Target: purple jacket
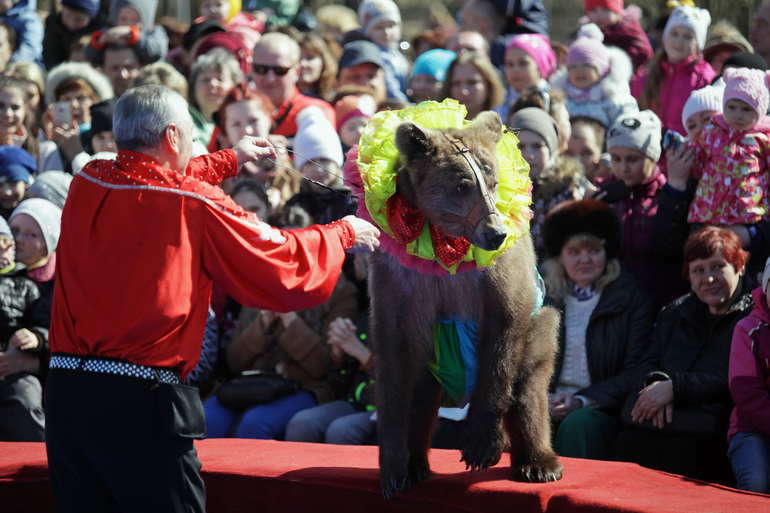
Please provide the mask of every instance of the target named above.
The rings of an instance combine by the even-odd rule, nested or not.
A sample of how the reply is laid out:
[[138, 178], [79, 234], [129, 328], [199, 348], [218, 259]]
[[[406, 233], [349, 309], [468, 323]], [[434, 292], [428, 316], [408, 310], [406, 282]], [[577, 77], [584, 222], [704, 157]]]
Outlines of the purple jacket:
[[762, 289], [758, 287], [751, 292], [755, 303], [751, 313], [736, 325], [733, 335], [729, 364], [729, 388], [736, 406], [731, 414], [728, 438], [738, 432], [752, 432], [770, 436], [770, 312]]
[[[679, 63], [671, 64], [665, 60], [661, 62], [665, 76], [654, 105], [650, 107], [658, 116], [662, 122], [663, 134], [667, 129], [672, 129], [685, 136], [687, 135], [681, 119], [683, 108], [692, 91], [702, 88], [712, 82], [716, 74], [710, 64], [699, 55], [695, 55], [688, 59]], [[644, 70], [631, 84], [631, 93], [638, 101], [641, 97], [650, 71]]]

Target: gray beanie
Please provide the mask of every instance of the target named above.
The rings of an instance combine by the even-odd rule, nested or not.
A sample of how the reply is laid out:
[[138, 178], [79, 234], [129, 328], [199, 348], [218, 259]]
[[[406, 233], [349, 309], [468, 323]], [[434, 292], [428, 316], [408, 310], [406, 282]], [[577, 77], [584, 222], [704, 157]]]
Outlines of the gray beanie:
[[30, 198], [22, 201], [13, 211], [9, 219], [9, 224], [18, 214], [27, 214], [35, 220], [41, 229], [49, 256], [56, 250], [61, 230], [61, 218], [62, 210], [48, 200], [40, 198]]
[[649, 110], [645, 110], [640, 112], [628, 113], [617, 118], [607, 133], [606, 145], [608, 150], [617, 147], [630, 148], [641, 152], [656, 162], [660, 159], [661, 149], [662, 125], [656, 114]]
[[559, 135], [558, 125], [552, 116], [542, 109], [537, 107], [527, 107], [515, 112], [510, 120], [511, 128], [515, 130], [527, 130], [535, 133], [541, 136], [545, 141], [551, 156], [554, 156], [558, 149]]
[[34, 183], [27, 189], [27, 198], [42, 198], [50, 201], [60, 208], [63, 208], [73, 176], [63, 171], [52, 170], [43, 172], [37, 176]]

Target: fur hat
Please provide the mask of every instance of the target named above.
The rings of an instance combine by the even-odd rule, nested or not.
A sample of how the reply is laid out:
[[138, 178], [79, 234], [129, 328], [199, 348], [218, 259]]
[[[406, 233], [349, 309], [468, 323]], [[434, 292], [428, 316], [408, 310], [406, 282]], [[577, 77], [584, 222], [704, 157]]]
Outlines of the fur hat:
[[100, 0], [62, 0], [61, 5], [86, 14], [92, 19], [96, 17], [100, 8]]
[[526, 52], [535, 61], [538, 68], [543, 79], [547, 79], [555, 69], [556, 63], [556, 56], [551, 46], [549, 38], [545, 35], [534, 33], [529, 34], [518, 34], [513, 37], [506, 47], [506, 52], [512, 48], [520, 48]]
[[37, 163], [34, 157], [28, 152], [22, 148], [10, 145], [2, 145], [0, 148], [0, 182], [23, 182], [29, 185], [33, 180], [32, 175], [37, 169]]
[[331, 160], [342, 167], [343, 161], [342, 147], [338, 135], [334, 128], [318, 107], [311, 106], [303, 109], [297, 116], [297, 123], [298, 129], [294, 139], [293, 148], [296, 152], [294, 156], [295, 167], [299, 172], [306, 162], [323, 158]]
[[586, 14], [592, 10], [598, 7], [604, 7], [616, 13], [621, 14], [623, 10], [624, 3], [623, 0], [584, 0], [584, 11]]
[[438, 82], [443, 82], [446, 76], [446, 72], [457, 55], [453, 52], [445, 49], [436, 48], [427, 51], [418, 56], [414, 63], [411, 74], [411, 78], [422, 74], [431, 76]]
[[527, 130], [533, 132], [541, 136], [545, 141], [551, 156], [553, 156], [557, 150], [559, 141], [559, 132], [557, 123], [552, 116], [542, 109], [535, 107], [527, 107], [515, 112], [511, 118], [510, 123], [512, 129]]
[[384, 21], [392, 21], [400, 25], [402, 24], [401, 13], [399, 7], [391, 0], [364, 0], [359, 4], [358, 11], [358, 18], [365, 35], [369, 36], [371, 29], [378, 23]]
[[698, 47], [699, 50], [703, 50], [706, 42], [708, 29], [711, 22], [710, 14], [708, 10], [686, 5], [678, 5], [670, 15], [664, 29], [662, 40], [665, 41], [670, 30], [675, 27], [681, 26], [689, 29], [695, 34]]
[[682, 115], [682, 125], [687, 126], [687, 120], [694, 114], [705, 111], [709, 111], [722, 112], [722, 108], [723, 88], [714, 85], [710, 85], [693, 91], [690, 95], [683, 108]]
[[377, 106], [375, 101], [372, 96], [366, 94], [358, 95], [353, 94], [345, 96], [334, 104], [336, 119], [336, 129], [338, 132], [345, 122], [354, 117], [361, 116], [365, 117], [369, 120], [376, 112]]
[[729, 99], [738, 99], [743, 101], [752, 107], [760, 119], [767, 111], [769, 101], [768, 86], [770, 83], [770, 72], [763, 71], [745, 68], [730, 68], [724, 71], [723, 78], [725, 82], [725, 88], [723, 100], [723, 108]]
[[584, 25], [579, 29], [577, 38], [569, 47], [566, 58], [566, 65], [568, 66], [575, 64], [588, 63], [594, 65], [597, 69], [599, 77], [603, 77], [608, 73], [610, 65], [609, 53], [603, 43], [604, 36], [599, 27], [593, 23], [589, 23]]
[[53, 68], [48, 74], [45, 87], [45, 100], [47, 105], [55, 101], [53, 96], [56, 88], [63, 82], [69, 79], [80, 78], [86, 81], [93, 89], [100, 102], [114, 97], [114, 92], [111, 84], [107, 76], [97, 70], [89, 64], [84, 62], [72, 62], [66, 61]]
[[61, 218], [62, 210], [51, 202], [45, 199], [39, 198], [31, 198], [22, 201], [13, 211], [8, 220], [10, 224], [14, 217], [20, 214], [27, 214], [35, 220], [41, 229], [49, 256], [56, 250], [61, 230]]
[[605, 241], [605, 248], [608, 259], [618, 258], [622, 236], [622, 224], [620, 218], [608, 204], [602, 201], [591, 199], [565, 201], [555, 207], [548, 213], [543, 226], [543, 235], [546, 252], [550, 258], [558, 257], [564, 245], [571, 237], [583, 233], [589, 233]]
[[631, 148], [641, 152], [656, 162], [661, 158], [661, 122], [657, 115], [649, 109], [640, 112], [630, 113], [618, 117], [607, 132], [606, 145], [608, 150], [617, 147]]
[[27, 189], [27, 197], [32, 198], [36, 197], [46, 199], [50, 201], [60, 208], [63, 208], [67, 197], [73, 176], [63, 171], [53, 170], [42, 172], [37, 176], [34, 183]]

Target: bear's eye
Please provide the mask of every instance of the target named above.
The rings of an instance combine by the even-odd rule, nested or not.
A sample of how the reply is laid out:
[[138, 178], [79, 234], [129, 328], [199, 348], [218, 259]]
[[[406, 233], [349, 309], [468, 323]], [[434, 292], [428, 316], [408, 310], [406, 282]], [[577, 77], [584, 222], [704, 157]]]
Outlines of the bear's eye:
[[493, 172], [492, 168], [488, 164], [484, 164], [481, 166], [481, 170], [482, 170], [484, 174], [491, 175]]
[[463, 183], [461, 183], [455, 186], [455, 192], [456, 194], [461, 196], [465, 195], [469, 192], [471, 188], [469, 184]]

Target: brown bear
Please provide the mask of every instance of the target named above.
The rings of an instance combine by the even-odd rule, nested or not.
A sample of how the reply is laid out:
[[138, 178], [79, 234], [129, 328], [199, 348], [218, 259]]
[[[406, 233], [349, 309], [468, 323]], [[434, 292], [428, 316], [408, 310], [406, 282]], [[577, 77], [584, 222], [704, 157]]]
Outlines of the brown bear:
[[[442, 394], [439, 383], [426, 366], [434, 351], [433, 330], [438, 318], [454, 317], [477, 325], [477, 371], [461, 442], [462, 460], [471, 471], [480, 471], [497, 463], [506, 447], [510, 447], [513, 478], [533, 482], [555, 481], [561, 478], [562, 466], [552, 448], [547, 393], [557, 346], [558, 312], [548, 307], [537, 308], [536, 257], [528, 234], [501, 255], [491, 267], [443, 276], [427, 274], [404, 266], [390, 254], [381, 251], [371, 256], [369, 281], [372, 311], [371, 331], [374, 350], [381, 489], [386, 498], [430, 476], [428, 452]], [[395, 140], [398, 151], [396, 196], [422, 212], [432, 226], [451, 238], [464, 238], [481, 249], [491, 251], [500, 248], [506, 233], [495, 204], [499, 176], [495, 145], [503, 135], [499, 115], [485, 111], [465, 129], [428, 129], [406, 121], [397, 126]]]

